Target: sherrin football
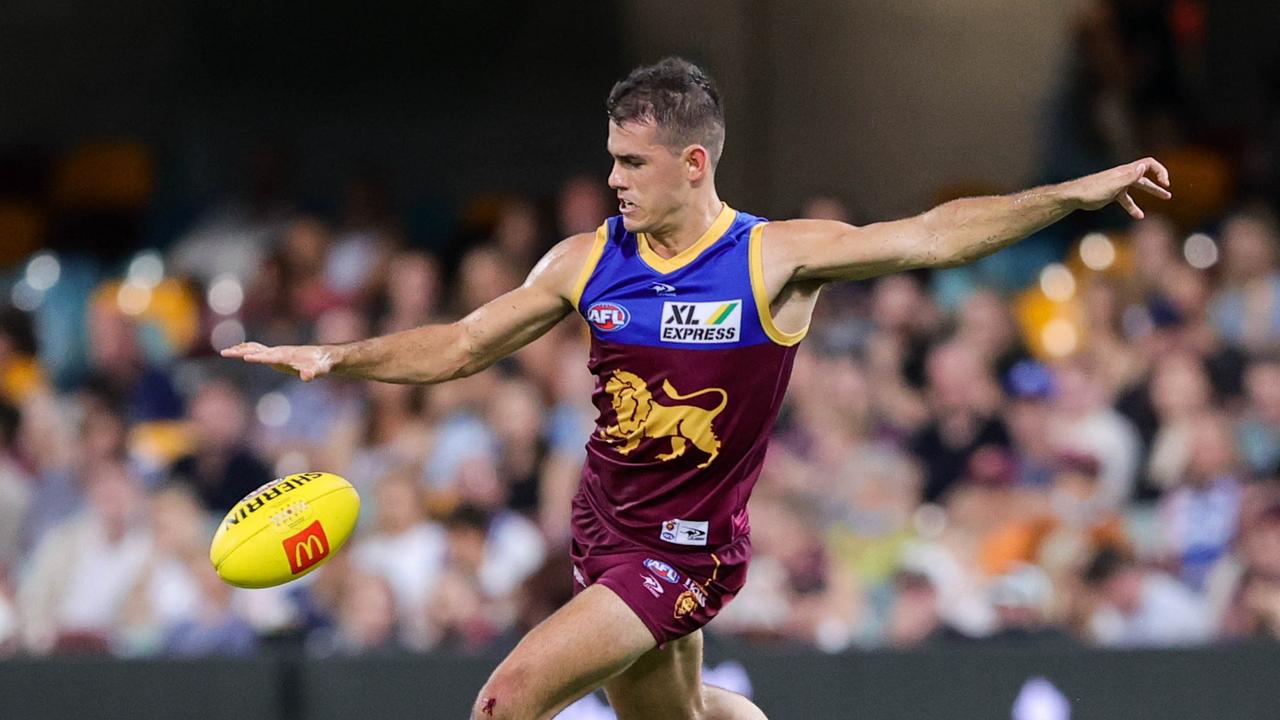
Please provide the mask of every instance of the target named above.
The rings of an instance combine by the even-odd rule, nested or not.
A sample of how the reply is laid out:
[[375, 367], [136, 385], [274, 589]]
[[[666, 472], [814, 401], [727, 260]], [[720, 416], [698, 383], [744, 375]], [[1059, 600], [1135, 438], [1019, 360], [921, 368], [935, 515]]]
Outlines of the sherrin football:
[[358, 493], [346, 479], [327, 472], [306, 472], [275, 479], [250, 493], [230, 510], [220, 524], [212, 540], [210, 559], [219, 576], [232, 585], [248, 588], [260, 588], [278, 585], [305, 575], [319, 566], [342, 547], [354, 529], [360, 505]]

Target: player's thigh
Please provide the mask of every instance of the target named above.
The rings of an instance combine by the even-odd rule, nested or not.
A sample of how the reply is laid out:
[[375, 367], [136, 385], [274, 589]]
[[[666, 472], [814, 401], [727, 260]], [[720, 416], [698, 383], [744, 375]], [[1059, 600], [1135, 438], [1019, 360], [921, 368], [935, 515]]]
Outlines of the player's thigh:
[[700, 718], [703, 714], [703, 701], [701, 677], [703, 646], [702, 631], [698, 631], [646, 652], [625, 670], [611, 678], [604, 685], [610, 703], [620, 720], [630, 720], [644, 718], [661, 718], [665, 720], [678, 720], [686, 718]]
[[472, 716], [481, 720], [508, 718], [531, 720], [551, 717], [569, 704], [627, 667], [656, 645], [653, 635], [633, 611], [611, 590], [600, 584], [587, 588], [528, 633], [494, 671], [478, 696]]

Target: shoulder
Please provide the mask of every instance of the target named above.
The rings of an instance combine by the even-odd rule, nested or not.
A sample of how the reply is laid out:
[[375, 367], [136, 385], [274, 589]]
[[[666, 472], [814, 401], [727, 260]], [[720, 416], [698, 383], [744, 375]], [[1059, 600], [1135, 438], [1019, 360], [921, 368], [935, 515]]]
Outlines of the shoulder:
[[770, 221], [765, 224], [762, 236], [765, 241], [775, 244], [786, 243], [800, 244], [824, 241], [843, 234], [856, 231], [856, 227], [842, 222], [829, 220], [793, 219], [792, 220]]
[[571, 296], [580, 274], [593, 256], [597, 254], [602, 232], [598, 230], [594, 232], [574, 234], [555, 244], [539, 261], [532, 270], [525, 284], [550, 288], [566, 297]]
[[844, 245], [848, 233], [856, 232], [856, 227], [840, 222], [825, 220], [796, 219], [761, 223], [755, 252], [758, 256], [766, 286], [778, 293], [784, 285], [797, 281], [804, 281], [807, 288], [810, 284], [815, 288], [828, 278], [819, 275], [811, 278], [804, 278], [804, 270], [823, 266], [830, 263], [825, 256], [831, 253], [833, 248]]

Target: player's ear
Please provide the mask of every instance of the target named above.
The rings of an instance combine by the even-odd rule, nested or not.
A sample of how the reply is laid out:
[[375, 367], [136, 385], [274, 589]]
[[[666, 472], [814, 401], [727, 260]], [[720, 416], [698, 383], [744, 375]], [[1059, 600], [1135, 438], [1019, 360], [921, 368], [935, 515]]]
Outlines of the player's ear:
[[700, 144], [688, 145], [682, 152], [681, 157], [688, 179], [692, 182], [700, 181], [710, 173], [710, 158], [707, 149]]

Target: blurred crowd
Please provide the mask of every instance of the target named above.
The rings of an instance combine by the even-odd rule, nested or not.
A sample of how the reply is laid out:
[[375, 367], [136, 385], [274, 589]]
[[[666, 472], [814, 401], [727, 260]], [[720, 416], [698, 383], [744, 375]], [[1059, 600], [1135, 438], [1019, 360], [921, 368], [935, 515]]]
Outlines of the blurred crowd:
[[[435, 387], [388, 385], [331, 377], [306, 385], [280, 373], [217, 358], [216, 350], [247, 339], [268, 343], [336, 343], [456, 318], [516, 285], [555, 239], [595, 228], [613, 207], [601, 178], [571, 177], [549, 201], [503, 194], [473, 199], [459, 211], [448, 241], [409, 230], [387, 187], [369, 176], [354, 177], [335, 209], [315, 213], [281, 190], [264, 162], [238, 198], [208, 205], [161, 240], [127, 252], [64, 252], [39, 242], [0, 255], [0, 389], [0, 654], [109, 653], [123, 656], [249, 654], [266, 647], [293, 647], [318, 655], [451, 649], [477, 651], [507, 646], [570, 597], [569, 507], [594, 421], [585, 324], [575, 316], [488, 372]], [[1146, 148], [1173, 157], [1175, 203], [1153, 203], [1147, 220], [1116, 225], [1113, 216], [1078, 217], [1048, 243], [1052, 261], [904, 274], [824, 289], [750, 507], [754, 556], [747, 585], [707, 632], [839, 650], [973, 642], [1052, 642], [1131, 647], [1217, 643], [1280, 636], [1280, 235], [1273, 196], [1245, 164], [1160, 120], [1187, 117], [1179, 76], [1141, 75], [1141, 62], [1099, 84], [1089, 74], [1126, 66], [1126, 47], [1185, 48], [1198, 37], [1194, 2], [1164, 3], [1168, 47], [1133, 29], [1122, 10], [1152, 4], [1114, 2], [1081, 21], [1077, 71], [1089, 92], [1063, 100], [1088, 133], [1059, 132], [1062, 143], [1093, 143], [1092, 167]], [[207, 546], [218, 521], [237, 499], [273, 477], [317, 468], [349, 477], [364, 499], [353, 542], [317, 572], [280, 588], [240, 591], [221, 582], [210, 566]], [[73, 229], [146, 226], [147, 167], [129, 147], [93, 148], [55, 173], [53, 206]], [[841, 199], [815, 196], [798, 209], [798, 216], [849, 220]], [[26, 228], [15, 216], [0, 197], [0, 233]]]

